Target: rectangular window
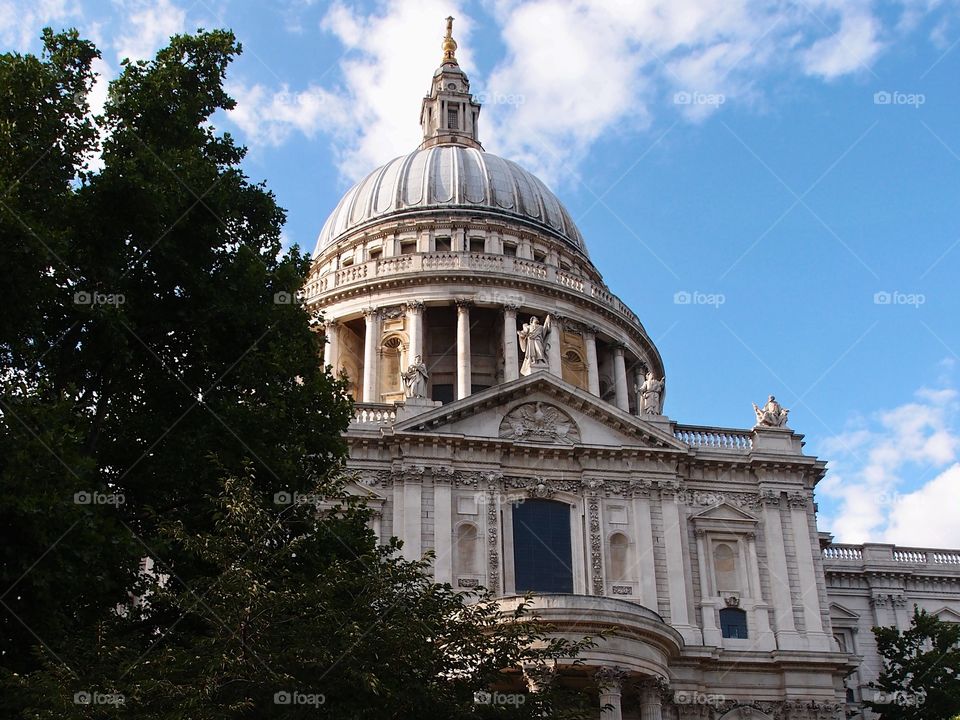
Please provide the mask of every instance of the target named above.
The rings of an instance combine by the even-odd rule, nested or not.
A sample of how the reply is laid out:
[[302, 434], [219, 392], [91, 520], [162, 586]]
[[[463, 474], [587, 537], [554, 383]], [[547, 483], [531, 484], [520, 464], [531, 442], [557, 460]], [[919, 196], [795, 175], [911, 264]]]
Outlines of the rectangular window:
[[481, 253], [485, 252], [485, 243], [484, 239], [480, 238], [471, 238], [469, 242], [470, 252]]
[[538, 250], [534, 250], [533, 258], [536, 262], [545, 263], [546, 261], [546, 253]]
[[416, 241], [407, 241], [401, 243], [401, 255], [413, 254], [417, 252], [417, 245]]
[[719, 611], [722, 637], [725, 638], [748, 639], [747, 624], [747, 616], [745, 611], [735, 608], [725, 608]]
[[453, 130], [459, 130], [459, 113], [457, 108], [448, 108], [447, 113], [447, 125], [448, 129]]
[[435, 240], [435, 248], [437, 252], [451, 252], [451, 237], [437, 237]]
[[515, 589], [517, 593], [539, 592], [573, 593], [570, 510], [570, 506], [564, 503], [548, 500], [527, 500], [512, 506], [514, 553]]
[[505, 243], [503, 247], [503, 254], [512, 257], [516, 257], [517, 253], [517, 245], [510, 243]]
[[380, 258], [382, 255], [382, 248], [373, 248], [368, 251], [368, 256], [370, 260], [374, 260]]

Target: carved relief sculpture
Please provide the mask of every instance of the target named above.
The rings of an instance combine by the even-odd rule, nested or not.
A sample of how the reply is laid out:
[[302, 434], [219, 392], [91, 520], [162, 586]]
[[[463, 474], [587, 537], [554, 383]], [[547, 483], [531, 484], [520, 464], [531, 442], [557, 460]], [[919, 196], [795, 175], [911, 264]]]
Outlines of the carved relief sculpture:
[[547, 315], [542, 326], [536, 316], [531, 317], [529, 323], [524, 323], [518, 333], [520, 348], [524, 355], [520, 371], [520, 375], [527, 376], [536, 371], [549, 369], [546, 352], [546, 342], [551, 330], [551, 316]]
[[756, 427], [785, 427], [789, 411], [781, 406], [776, 400], [774, 396], [770, 395], [766, 404], [762, 408], [753, 403], [756, 416]]
[[543, 442], [567, 444], [578, 442], [580, 438], [579, 429], [568, 415], [556, 407], [538, 402], [518, 405], [506, 415], [500, 425], [499, 434], [501, 438], [530, 442]]

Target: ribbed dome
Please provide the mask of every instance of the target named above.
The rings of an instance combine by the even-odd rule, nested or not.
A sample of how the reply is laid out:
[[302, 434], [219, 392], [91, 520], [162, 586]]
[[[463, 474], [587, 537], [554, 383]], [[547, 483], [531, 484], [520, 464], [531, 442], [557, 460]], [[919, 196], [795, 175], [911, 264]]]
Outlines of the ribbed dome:
[[516, 220], [557, 237], [582, 254], [587, 255], [581, 234], [556, 196], [536, 177], [512, 162], [474, 148], [455, 144], [444, 144], [419, 150], [391, 161], [371, 173], [346, 193], [328, 219], [319, 236], [315, 255], [319, 255], [346, 233], [391, 216], [414, 216], [433, 211], [465, 210], [472, 214], [489, 213], [508, 219]]

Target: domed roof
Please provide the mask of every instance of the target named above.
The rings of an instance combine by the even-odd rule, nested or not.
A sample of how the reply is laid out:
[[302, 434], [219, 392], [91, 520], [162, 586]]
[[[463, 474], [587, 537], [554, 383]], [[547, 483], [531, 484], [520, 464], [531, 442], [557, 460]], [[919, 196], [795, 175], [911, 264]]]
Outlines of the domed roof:
[[560, 201], [538, 178], [515, 163], [473, 147], [452, 143], [423, 148], [389, 162], [368, 175], [345, 194], [326, 222], [318, 239], [315, 256], [320, 254], [345, 234], [385, 218], [415, 216], [434, 211], [464, 210], [472, 214], [491, 214], [505, 219], [517, 221], [558, 238], [583, 255], [588, 255], [581, 234]]

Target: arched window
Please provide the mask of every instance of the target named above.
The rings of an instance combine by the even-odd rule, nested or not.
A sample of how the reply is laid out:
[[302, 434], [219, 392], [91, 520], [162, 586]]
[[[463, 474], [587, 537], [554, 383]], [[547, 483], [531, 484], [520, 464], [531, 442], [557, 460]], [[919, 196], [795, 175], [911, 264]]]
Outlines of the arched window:
[[564, 503], [550, 500], [527, 500], [512, 507], [515, 581], [515, 590], [519, 593], [528, 591], [539, 592], [573, 593], [570, 511], [570, 506]]
[[735, 551], [727, 544], [717, 544], [714, 549], [714, 563], [716, 583], [716, 594], [721, 595], [725, 592], [736, 592], [740, 590], [737, 572]]
[[611, 581], [622, 581], [626, 579], [628, 568], [628, 554], [629, 542], [627, 536], [622, 533], [618, 532], [611, 535], [609, 543], [610, 548], [609, 557], [609, 577]]
[[744, 639], [748, 638], [747, 619], [747, 615], [745, 611], [738, 608], [724, 608], [719, 611], [722, 637]]
[[479, 572], [477, 540], [478, 534], [475, 525], [468, 523], [464, 523], [457, 528], [455, 554], [457, 563], [456, 567], [458, 574], [473, 575]]

